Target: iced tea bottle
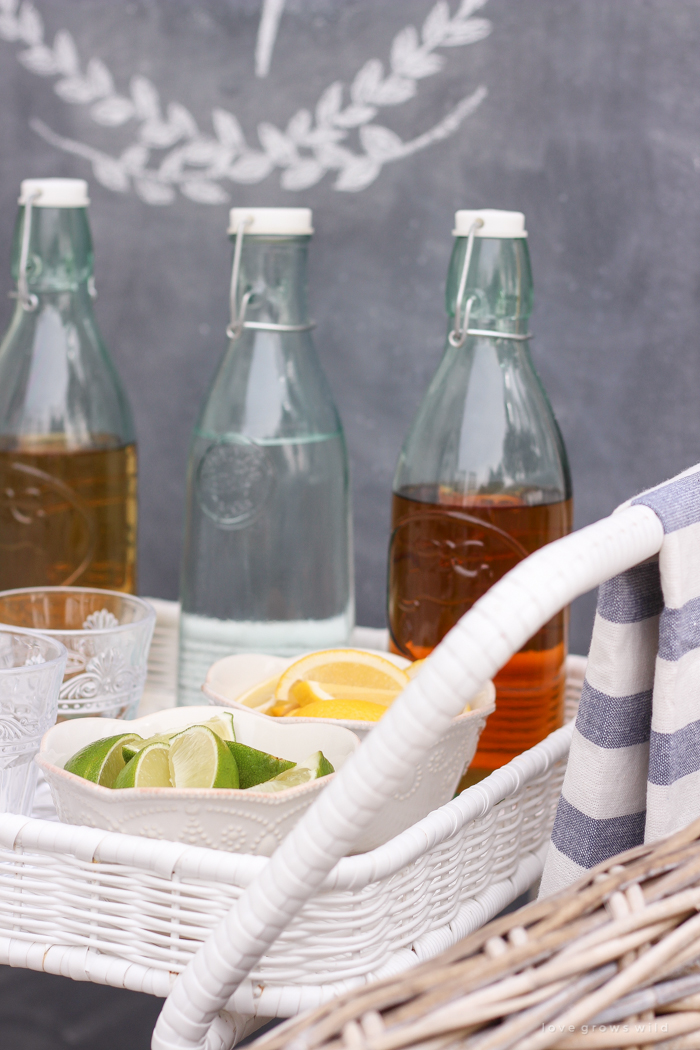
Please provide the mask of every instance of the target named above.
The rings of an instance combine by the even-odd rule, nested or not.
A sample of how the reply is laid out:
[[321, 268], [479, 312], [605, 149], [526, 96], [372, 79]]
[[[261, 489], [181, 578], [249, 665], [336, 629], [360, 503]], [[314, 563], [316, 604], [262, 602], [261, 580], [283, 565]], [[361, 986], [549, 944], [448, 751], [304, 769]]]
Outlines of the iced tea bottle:
[[[530, 552], [570, 532], [572, 516], [571, 480], [562, 437], [528, 351], [528, 320], [532, 306], [532, 278], [523, 214], [485, 209], [456, 212], [455, 243], [447, 280], [448, 337], [445, 352], [401, 451], [395, 475], [388, 574], [388, 616], [392, 649], [414, 660], [426, 656], [483, 593]], [[464, 785], [502, 765], [562, 724], [567, 644], [567, 614], [563, 611], [546, 624], [496, 676], [497, 706], [487, 723]]]
[[131, 412], [117, 373], [98, 331], [93, 309], [93, 252], [87, 213], [87, 182], [75, 179], [30, 179], [22, 182], [11, 269], [17, 285], [15, 311], [0, 347], [0, 590], [26, 586], [78, 585], [134, 592], [136, 584], [136, 449]]

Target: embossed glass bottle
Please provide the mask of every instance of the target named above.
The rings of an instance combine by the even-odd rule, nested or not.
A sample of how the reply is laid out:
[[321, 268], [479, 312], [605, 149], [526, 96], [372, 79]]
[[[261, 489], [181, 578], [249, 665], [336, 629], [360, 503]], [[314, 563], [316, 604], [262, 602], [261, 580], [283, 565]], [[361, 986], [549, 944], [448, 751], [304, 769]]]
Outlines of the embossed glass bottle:
[[87, 184], [81, 179], [29, 179], [22, 183], [12, 262], [17, 302], [12, 321], [0, 345], [0, 590], [26, 586], [77, 585], [133, 592], [136, 584], [136, 444], [129, 405], [111, 359], [100, 336], [93, 311], [93, 252], [87, 213]]
[[[389, 555], [388, 616], [393, 649], [413, 659], [427, 656], [456, 622], [488, 588], [530, 552], [571, 531], [571, 479], [563, 442], [550, 406], [529, 355], [527, 325], [532, 306], [532, 281], [523, 214], [485, 210], [456, 213], [456, 240], [447, 281], [448, 340], [444, 356], [424, 398], [402, 450], [394, 477], [392, 527]], [[487, 722], [468, 776], [475, 780], [530, 747], [562, 723], [567, 616], [562, 612], [540, 630], [496, 677], [497, 709]]]
[[229, 342], [194, 430], [189, 461], [181, 597], [179, 704], [202, 703], [201, 686], [210, 663], [224, 655], [248, 650], [286, 655], [347, 643], [354, 616], [348, 462], [342, 426], [312, 342], [306, 296], [306, 252], [312, 228], [309, 209], [232, 209], [230, 228], [234, 243]]

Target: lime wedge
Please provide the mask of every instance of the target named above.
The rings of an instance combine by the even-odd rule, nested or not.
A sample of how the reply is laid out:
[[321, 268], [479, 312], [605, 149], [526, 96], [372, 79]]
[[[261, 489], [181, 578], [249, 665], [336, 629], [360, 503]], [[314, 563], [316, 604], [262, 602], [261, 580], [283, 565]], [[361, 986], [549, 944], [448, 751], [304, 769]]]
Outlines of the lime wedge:
[[147, 738], [125, 743], [122, 748], [122, 752], [125, 763], [127, 763], [144, 747], [148, 744], [153, 743], [160, 743], [169, 744], [170, 740], [175, 734], [175, 732], [168, 734], [162, 734], [151, 736]]
[[237, 764], [239, 775], [239, 788], [245, 789], [270, 780], [285, 771], [294, 767], [294, 763], [280, 758], [240, 743], [228, 741], [227, 745]]
[[142, 738], [132, 732], [131, 734], [121, 734], [95, 741], [81, 749], [68, 760], [64, 767], [67, 771], [100, 785], [111, 788], [125, 764], [123, 753], [124, 746], [143, 746]]
[[122, 755], [124, 764], [126, 764], [148, 743], [155, 742], [155, 738], [150, 738], [147, 740], [137, 740], [122, 744]]
[[304, 761], [281, 773], [272, 779], [249, 789], [267, 793], [273, 793], [286, 790], [290, 788], [305, 784], [334, 772], [334, 767], [319, 750]]
[[232, 711], [225, 710], [218, 713], [210, 719], [201, 723], [203, 725], [209, 728], [220, 737], [224, 741], [236, 741]]
[[204, 725], [195, 725], [188, 728], [171, 737], [169, 753], [170, 775], [173, 786], [180, 788], [215, 788], [234, 789], [239, 787], [238, 769], [234, 757], [226, 744], [212, 729]]
[[[235, 742], [235, 735], [232, 712], [225, 711], [200, 724], [210, 729], [223, 740], [229, 742]], [[123, 754], [124, 762], [128, 762], [146, 743], [159, 742], [167, 743], [182, 732], [182, 728], [171, 732], [157, 735], [150, 737], [145, 740], [138, 739], [137, 741], [125, 743], [123, 747]]]
[[161, 741], [149, 742], [126, 764], [117, 777], [113, 787], [119, 789], [137, 787], [141, 788], [168, 787], [172, 786], [168, 759], [169, 745]]

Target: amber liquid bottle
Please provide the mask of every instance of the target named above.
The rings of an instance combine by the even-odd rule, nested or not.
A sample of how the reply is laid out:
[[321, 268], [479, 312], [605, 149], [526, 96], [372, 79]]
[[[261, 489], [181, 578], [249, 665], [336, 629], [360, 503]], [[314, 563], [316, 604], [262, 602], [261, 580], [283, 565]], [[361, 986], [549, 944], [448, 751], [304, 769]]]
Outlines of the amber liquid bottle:
[[23, 181], [11, 269], [17, 284], [15, 313], [0, 346], [0, 590], [26, 586], [75, 585], [134, 592], [136, 588], [137, 467], [135, 442], [130, 410], [116, 371], [99, 334], [92, 307], [93, 252], [87, 216], [87, 184], [81, 180], [40, 179]]
[[[402, 450], [394, 481], [388, 580], [388, 616], [392, 649], [414, 660], [426, 657], [486, 590], [532, 551], [570, 531], [572, 522], [571, 484], [565, 450], [554, 416], [528, 353], [527, 324], [532, 304], [532, 282], [523, 215], [517, 212], [457, 212], [455, 246], [448, 277], [447, 307], [450, 318], [447, 347]], [[462, 788], [501, 766], [562, 724], [567, 644], [567, 612], [562, 612], [544, 626], [496, 676], [497, 709], [489, 718]]]

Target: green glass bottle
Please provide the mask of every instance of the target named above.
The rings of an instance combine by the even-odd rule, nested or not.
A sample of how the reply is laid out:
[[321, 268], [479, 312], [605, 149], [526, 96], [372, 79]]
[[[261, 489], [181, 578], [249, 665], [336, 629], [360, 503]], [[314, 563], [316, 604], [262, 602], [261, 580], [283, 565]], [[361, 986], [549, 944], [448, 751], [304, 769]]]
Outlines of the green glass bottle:
[[11, 269], [17, 284], [15, 311], [0, 347], [0, 590], [24, 586], [79, 585], [134, 592], [136, 587], [137, 468], [134, 430], [127, 398], [98, 330], [93, 310], [93, 251], [87, 213], [87, 182], [70, 179], [30, 179], [22, 182]]
[[[570, 531], [572, 516], [571, 480], [563, 440], [528, 351], [528, 321], [532, 307], [532, 278], [523, 214], [486, 210], [457, 212], [454, 248], [447, 281], [448, 338], [444, 356], [423, 400], [400, 455], [393, 484], [392, 530], [389, 553], [388, 616], [393, 649], [415, 660], [427, 656], [456, 622], [492, 584], [532, 551]], [[497, 676], [497, 710], [488, 720], [471, 768], [485, 773], [503, 764], [562, 724], [567, 633], [567, 614], [561, 613], [537, 633]]]

